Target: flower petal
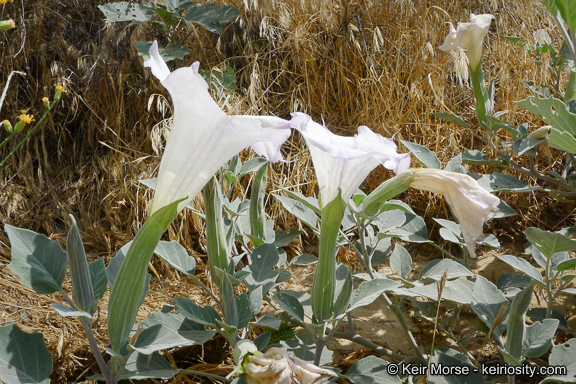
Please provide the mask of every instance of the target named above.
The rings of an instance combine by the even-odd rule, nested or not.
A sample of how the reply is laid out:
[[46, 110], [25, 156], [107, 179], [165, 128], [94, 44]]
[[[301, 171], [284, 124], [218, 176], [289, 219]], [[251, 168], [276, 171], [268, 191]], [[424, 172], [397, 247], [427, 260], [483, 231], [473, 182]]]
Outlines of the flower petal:
[[157, 45], [153, 44], [150, 50], [151, 61], [149, 65], [160, 79], [164, 76], [162, 83], [170, 93], [174, 106], [174, 116], [170, 134], [162, 158], [159, 170], [157, 185], [150, 213], [178, 199], [186, 198], [179, 206], [179, 210], [183, 209], [200, 191], [221, 166], [246, 147], [253, 146], [257, 153], [268, 157], [269, 161], [277, 161], [282, 159], [279, 148], [291, 133], [289, 122], [276, 117], [228, 116], [210, 96], [207, 83], [199, 73], [199, 62], [194, 63], [191, 67], [180, 68], [165, 76], [167, 67], [157, 52]]
[[149, 49], [150, 60], [144, 61], [144, 67], [150, 67], [153, 73], [160, 81], [164, 81], [170, 74], [170, 71], [167, 65], [160, 55], [158, 49], [158, 44], [155, 40]]
[[409, 154], [398, 154], [396, 144], [391, 140], [375, 133], [365, 126], [360, 126], [357, 135], [353, 137], [345, 137], [333, 134], [328, 128], [313, 121], [308, 115], [301, 113], [292, 113], [291, 126], [299, 131], [303, 135], [307, 142], [318, 180], [321, 200], [325, 205], [337, 197], [340, 188], [343, 200], [347, 201], [372, 170], [381, 164], [387, 168], [399, 173], [405, 171], [409, 165]]
[[420, 169], [414, 169], [414, 176], [409, 187], [443, 194], [446, 199], [458, 221], [461, 227], [464, 239], [471, 257], [475, 257], [476, 242], [484, 239], [483, 230], [484, 223], [492, 219], [497, 211], [500, 200], [480, 186], [473, 178], [465, 174], [446, 171], [437, 169], [422, 168]]

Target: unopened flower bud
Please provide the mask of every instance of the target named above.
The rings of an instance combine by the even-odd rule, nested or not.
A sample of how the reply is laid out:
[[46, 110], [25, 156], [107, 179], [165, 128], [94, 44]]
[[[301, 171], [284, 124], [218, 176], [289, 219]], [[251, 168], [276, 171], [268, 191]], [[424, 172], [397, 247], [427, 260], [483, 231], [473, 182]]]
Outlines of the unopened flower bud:
[[43, 103], [46, 108], [47, 108], [51, 105], [50, 104], [48, 97], [43, 97], [42, 100]]
[[13, 132], [13, 128], [11, 124], [8, 120], [3, 120], [2, 123], [4, 127], [4, 128], [8, 133], [12, 133]]
[[2, 31], [15, 28], [15, 22], [11, 19], [6, 20], [0, 21], [0, 31]]

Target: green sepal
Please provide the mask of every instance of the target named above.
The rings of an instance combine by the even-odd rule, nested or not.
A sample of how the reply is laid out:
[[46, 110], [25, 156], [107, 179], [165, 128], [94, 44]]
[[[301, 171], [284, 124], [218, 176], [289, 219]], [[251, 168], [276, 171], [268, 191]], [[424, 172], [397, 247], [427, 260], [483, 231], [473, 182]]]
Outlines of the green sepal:
[[332, 315], [334, 303], [336, 263], [337, 241], [340, 226], [346, 208], [346, 204], [341, 196], [340, 190], [338, 196], [333, 200], [322, 208], [320, 233], [319, 256], [313, 281], [311, 299], [311, 303], [314, 316], [319, 322], [328, 320]]
[[363, 213], [369, 215], [375, 215], [379, 214], [382, 206], [390, 199], [398, 195], [408, 189], [414, 173], [411, 169], [387, 180], [381, 184], [363, 200], [362, 207]]
[[523, 352], [524, 342], [526, 335], [526, 325], [525, 321], [526, 313], [530, 305], [534, 286], [534, 281], [529, 286], [515, 296], [510, 307], [507, 322], [507, 334], [505, 348], [506, 352], [511, 359], [507, 362], [512, 365], [517, 362], [522, 362], [523, 358]]
[[180, 199], [156, 211], [144, 224], [135, 237], [120, 268], [111, 291], [108, 310], [108, 335], [113, 350], [118, 353], [128, 342], [128, 338], [136, 319], [146, 285], [148, 264], [161, 237], [178, 214], [178, 204], [185, 199]]
[[228, 254], [227, 239], [222, 212], [222, 193], [217, 180], [214, 176], [206, 185], [203, 190], [206, 218], [206, 235], [208, 262], [211, 275], [216, 285], [220, 287], [222, 283], [220, 276], [215, 270], [218, 268], [226, 272], [228, 264]]
[[265, 239], [265, 233], [264, 226], [266, 219], [264, 208], [264, 204], [266, 196], [266, 190], [268, 178], [267, 171], [268, 173], [268, 162], [262, 165], [255, 174], [252, 185], [250, 201], [250, 220], [251, 234], [259, 239]]

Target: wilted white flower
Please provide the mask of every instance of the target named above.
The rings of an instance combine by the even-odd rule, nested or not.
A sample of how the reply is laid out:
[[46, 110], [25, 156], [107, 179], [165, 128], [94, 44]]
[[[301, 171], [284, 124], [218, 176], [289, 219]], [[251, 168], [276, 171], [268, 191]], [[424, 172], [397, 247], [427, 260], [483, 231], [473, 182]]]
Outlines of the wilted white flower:
[[337, 376], [337, 374], [331, 370], [320, 368], [299, 358], [293, 357], [281, 349], [272, 347], [267, 352], [262, 355], [252, 355], [248, 363], [243, 366], [248, 384], [321, 384]]
[[480, 186], [473, 178], [465, 174], [429, 168], [413, 169], [414, 175], [410, 183], [410, 187], [442, 194], [449, 204], [461, 227], [464, 239], [471, 257], [475, 257], [476, 242], [484, 239], [483, 228], [484, 223], [492, 219], [497, 211], [500, 200]]
[[476, 68], [481, 61], [482, 57], [482, 43], [483, 39], [488, 32], [491, 22], [494, 16], [490, 14], [475, 15], [471, 14], [470, 23], [458, 23], [457, 28], [454, 28], [453, 24], [449, 22], [449, 33], [440, 49], [444, 51], [449, 51], [457, 48], [461, 48], [465, 50], [471, 67]]
[[246, 147], [251, 146], [255, 152], [271, 161], [277, 161], [282, 159], [279, 148], [291, 134], [290, 123], [280, 118], [268, 116], [228, 116], [210, 96], [207, 83], [199, 73], [199, 63], [195, 62], [191, 67], [180, 68], [171, 73], [158, 51], [158, 46], [155, 41], [149, 49], [150, 59], [144, 62], [144, 67], [150, 67], [153, 73], [170, 93], [174, 107], [173, 125], [161, 161], [155, 193], [150, 214], [176, 200], [188, 197], [178, 205], [179, 212], [196, 196], [220, 167]]
[[409, 168], [410, 162], [409, 153], [398, 154], [396, 145], [392, 140], [375, 133], [366, 126], [359, 126], [357, 135], [353, 137], [345, 137], [333, 134], [326, 126], [315, 123], [306, 113], [292, 113], [291, 127], [298, 130], [304, 137], [307, 143], [318, 180], [321, 201], [324, 206], [336, 198], [341, 188], [342, 198], [346, 203], [363, 181], [374, 168], [381, 164], [388, 169], [401, 173]]

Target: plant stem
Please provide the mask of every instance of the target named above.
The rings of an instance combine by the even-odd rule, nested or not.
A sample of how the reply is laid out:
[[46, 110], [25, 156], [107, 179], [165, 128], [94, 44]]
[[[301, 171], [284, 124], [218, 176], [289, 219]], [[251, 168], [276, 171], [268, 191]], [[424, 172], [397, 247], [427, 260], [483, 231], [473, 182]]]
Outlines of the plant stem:
[[[400, 309], [396, 305], [395, 306], [384, 292], [381, 296], [383, 297], [388, 307], [394, 314], [399, 322], [407, 337], [413, 349], [417, 355], [419, 361], [424, 364], [426, 363], [426, 358], [425, 358], [408, 326], [404, 317]], [[359, 226], [360, 240], [362, 251], [369, 276], [373, 279], [375, 279], [375, 277], [371, 267], [371, 262], [367, 250], [365, 243], [364, 236], [365, 230], [364, 221]]]
[[58, 101], [53, 101], [47, 109], [43, 115], [38, 121], [36, 124], [28, 133], [8, 155], [0, 163], [0, 167], [4, 166], [7, 161], [24, 143], [35, 131], [41, 124], [43, 121], [48, 115], [51, 110], [55, 105]]
[[407, 357], [403, 355], [394, 352], [384, 347], [378, 345], [354, 332], [346, 331], [348, 332], [334, 332], [334, 336], [340, 338], [344, 339], [349, 340], [374, 351], [387, 356], [395, 360], [399, 361], [403, 361], [407, 359]]
[[116, 384], [117, 382], [116, 378], [111, 376], [112, 375], [100, 351], [95, 338], [92, 328], [92, 323], [91, 319], [83, 318], [79, 318], [84, 329], [90, 345], [95, 357], [98, 364], [107, 384]]

